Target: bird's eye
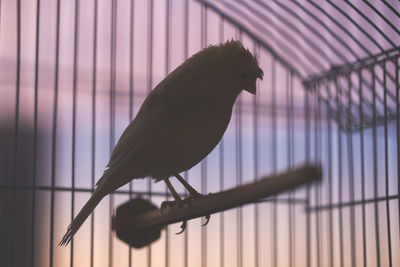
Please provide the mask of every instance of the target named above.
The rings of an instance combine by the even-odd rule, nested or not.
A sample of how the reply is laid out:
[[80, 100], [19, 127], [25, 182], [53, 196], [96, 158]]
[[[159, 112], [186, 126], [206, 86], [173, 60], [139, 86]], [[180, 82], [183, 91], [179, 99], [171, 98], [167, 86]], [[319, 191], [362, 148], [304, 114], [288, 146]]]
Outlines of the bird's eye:
[[241, 76], [241, 78], [245, 79], [246, 77], [247, 79], [247, 73], [242, 73]]

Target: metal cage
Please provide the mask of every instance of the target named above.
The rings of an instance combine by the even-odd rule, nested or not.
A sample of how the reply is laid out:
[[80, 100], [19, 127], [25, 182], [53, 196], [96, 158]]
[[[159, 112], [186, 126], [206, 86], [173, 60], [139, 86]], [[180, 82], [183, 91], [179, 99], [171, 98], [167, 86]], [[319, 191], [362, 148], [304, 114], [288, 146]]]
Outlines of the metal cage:
[[[400, 6], [397, 1], [345, 1], [177, 0], [93, 0], [89, 1], [45, 0], [2, 0], [0, 4], [0, 111], [1, 153], [0, 174], [0, 266], [396, 266], [400, 266], [400, 190], [400, 121], [399, 92]], [[146, 179], [131, 182], [103, 200], [67, 248], [56, 246], [68, 224], [89, 197], [119, 136], [136, 113], [145, 96], [159, 81], [191, 55], [210, 44], [215, 44], [237, 38], [257, 56], [266, 78], [259, 83], [256, 97], [244, 94], [238, 98], [229, 128], [218, 146], [205, 160], [183, 175], [203, 193], [215, 192], [255, 180], [260, 176], [290, 169], [302, 163], [322, 162], [323, 182], [213, 216], [205, 228], [198, 219], [189, 222], [187, 231], [177, 237], [179, 225], [168, 226], [160, 240], [146, 248], [135, 250], [118, 240], [110, 229], [110, 218], [117, 206], [135, 196], [143, 196], [158, 205], [170, 196], [164, 185]]]

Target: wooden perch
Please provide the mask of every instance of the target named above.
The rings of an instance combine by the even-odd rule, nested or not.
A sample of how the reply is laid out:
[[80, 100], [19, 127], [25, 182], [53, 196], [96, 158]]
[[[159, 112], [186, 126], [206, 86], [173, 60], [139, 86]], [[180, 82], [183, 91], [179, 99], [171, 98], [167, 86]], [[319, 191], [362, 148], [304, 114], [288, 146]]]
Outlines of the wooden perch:
[[119, 207], [125, 206], [124, 210], [117, 211], [117, 215], [112, 217], [112, 228], [120, 233], [140, 233], [142, 234], [151, 229], [159, 231], [166, 225], [195, 218], [204, 216], [236, 207], [255, 202], [260, 199], [272, 196], [285, 191], [290, 190], [302, 185], [310, 183], [314, 181], [322, 179], [322, 171], [320, 166], [310, 165], [306, 165], [301, 167], [295, 168], [287, 172], [262, 178], [249, 184], [246, 184], [224, 191], [203, 196], [190, 202], [180, 207], [167, 208], [162, 214], [160, 210], [153, 205], [147, 203], [145, 208], [139, 208], [133, 212], [131, 211], [127, 212], [127, 203]]

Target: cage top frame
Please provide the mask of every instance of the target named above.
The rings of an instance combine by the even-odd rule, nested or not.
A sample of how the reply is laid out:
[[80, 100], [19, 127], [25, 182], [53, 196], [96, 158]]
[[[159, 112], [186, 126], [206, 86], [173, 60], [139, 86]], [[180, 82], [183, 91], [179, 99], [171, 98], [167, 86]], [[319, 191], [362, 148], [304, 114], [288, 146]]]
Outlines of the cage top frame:
[[291, 72], [304, 80], [310, 80], [314, 75], [337, 69], [339, 65], [344, 66], [363, 61], [368, 58], [393, 50], [398, 50], [400, 46], [400, 13], [394, 1], [383, 1], [372, 4], [367, 1], [358, 1], [354, 3], [349, 1], [292, 1], [288, 2], [255, 0], [254, 1], [244, 0], [231, 1], [223, 0], [196, 0], [208, 8], [209, 8], [259, 42], [262, 47], [267, 50]]

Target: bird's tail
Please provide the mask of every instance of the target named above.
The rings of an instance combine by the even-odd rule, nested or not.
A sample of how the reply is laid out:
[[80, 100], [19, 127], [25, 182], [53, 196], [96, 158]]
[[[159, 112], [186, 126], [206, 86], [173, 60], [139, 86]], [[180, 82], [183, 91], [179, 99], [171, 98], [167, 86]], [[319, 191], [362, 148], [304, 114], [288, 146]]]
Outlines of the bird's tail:
[[76, 233], [87, 218], [93, 211], [95, 208], [106, 194], [101, 189], [101, 187], [98, 187], [94, 192], [91, 197], [86, 203], [84, 206], [68, 227], [66, 234], [63, 237], [60, 243], [59, 242], [59, 246], [65, 245], [66, 247], [71, 240], [74, 234]]

